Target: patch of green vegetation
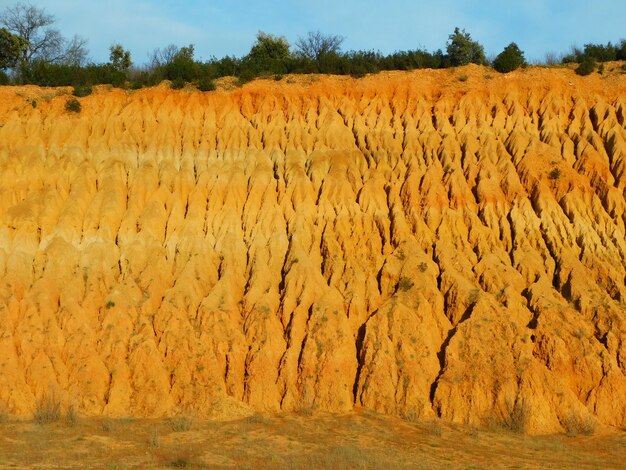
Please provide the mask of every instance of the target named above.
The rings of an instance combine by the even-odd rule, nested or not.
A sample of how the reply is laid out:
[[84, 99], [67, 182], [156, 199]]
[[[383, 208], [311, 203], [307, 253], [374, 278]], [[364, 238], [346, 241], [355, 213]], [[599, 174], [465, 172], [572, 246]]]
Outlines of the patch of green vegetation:
[[82, 109], [82, 106], [80, 102], [75, 98], [71, 98], [66, 101], [65, 108], [66, 111], [74, 113], [80, 113]]
[[399, 281], [397, 286], [398, 290], [405, 292], [412, 288], [414, 284], [408, 277], [400, 277]]

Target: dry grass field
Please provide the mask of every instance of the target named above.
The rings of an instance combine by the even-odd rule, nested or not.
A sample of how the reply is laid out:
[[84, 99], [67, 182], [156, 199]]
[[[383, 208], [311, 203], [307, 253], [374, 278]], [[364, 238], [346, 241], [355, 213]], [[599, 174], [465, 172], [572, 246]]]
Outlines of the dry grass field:
[[116, 469], [145, 468], [479, 468], [604, 468], [621, 468], [626, 454], [626, 432], [600, 432], [592, 436], [572, 436], [562, 435], [530, 437], [501, 428], [481, 430], [439, 422], [411, 422], [376, 414], [356, 412], [344, 415], [307, 416], [288, 414], [272, 416], [256, 415], [240, 420], [220, 422], [181, 417], [161, 420], [115, 419], [77, 419], [69, 422], [63, 417], [54, 423], [38, 424], [33, 421], [5, 421], [0, 426], [0, 468], [97, 468]]

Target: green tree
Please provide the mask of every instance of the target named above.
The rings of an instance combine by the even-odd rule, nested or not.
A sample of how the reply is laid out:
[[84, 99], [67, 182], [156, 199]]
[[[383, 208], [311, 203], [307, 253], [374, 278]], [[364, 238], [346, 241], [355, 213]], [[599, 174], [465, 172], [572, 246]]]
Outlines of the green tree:
[[526, 64], [524, 54], [517, 45], [516, 43], [512, 42], [494, 59], [493, 66], [498, 72], [505, 73], [518, 69]]
[[10, 33], [6, 28], [0, 28], [0, 70], [4, 70], [10, 68], [12, 68], [16, 66], [26, 45], [25, 41], [20, 37]]
[[113, 67], [117, 70], [123, 72], [130, 68], [132, 64], [130, 51], [124, 49], [122, 45], [118, 44], [113, 44], [110, 48], [110, 62]]
[[7, 8], [0, 14], [0, 24], [10, 32], [22, 38], [25, 42], [25, 46], [21, 52], [20, 65], [29, 65], [37, 60], [52, 63], [59, 63], [71, 65], [80, 65], [84, 63], [87, 57], [86, 40], [78, 36], [74, 36], [71, 40], [65, 39], [58, 30], [52, 27], [55, 21], [54, 17], [42, 9], [26, 3], [19, 3]]
[[451, 66], [459, 66], [471, 63], [485, 65], [487, 62], [483, 46], [477, 42], [472, 40], [470, 34], [456, 27], [453, 34], [449, 35], [449, 41], [447, 44], [447, 55]]
[[275, 36], [261, 31], [257, 33], [256, 40], [247, 56], [244, 58], [242, 66], [244, 75], [251, 75], [257, 76], [261, 74], [286, 73], [287, 69], [287, 63], [291, 59], [290, 46], [286, 38], [279, 36]]
[[166, 78], [173, 80], [182, 80], [187, 82], [195, 79], [197, 74], [196, 71], [196, 63], [194, 59], [194, 45], [190, 44], [190, 45], [179, 49], [166, 67]]

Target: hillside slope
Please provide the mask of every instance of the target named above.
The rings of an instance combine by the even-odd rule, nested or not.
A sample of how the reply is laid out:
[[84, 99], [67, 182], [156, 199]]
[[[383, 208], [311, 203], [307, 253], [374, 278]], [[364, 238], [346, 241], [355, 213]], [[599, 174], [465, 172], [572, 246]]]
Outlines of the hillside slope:
[[363, 79], [316, 77], [254, 82], [232, 92], [191, 93], [159, 87], [135, 92], [101, 90], [82, 100], [81, 114], [68, 113], [58, 91], [27, 87], [0, 89], [0, 406], [17, 415], [29, 416], [42, 396], [53, 394], [88, 415], [138, 416], [238, 414], [251, 411], [346, 411], [359, 407], [416, 419], [438, 416], [451, 421], [481, 424], [502, 423], [536, 433], [582, 428], [593, 422], [626, 427], [626, 75], [579, 77], [567, 69], [533, 69], [492, 77], [480, 66], [455, 70], [384, 73]]

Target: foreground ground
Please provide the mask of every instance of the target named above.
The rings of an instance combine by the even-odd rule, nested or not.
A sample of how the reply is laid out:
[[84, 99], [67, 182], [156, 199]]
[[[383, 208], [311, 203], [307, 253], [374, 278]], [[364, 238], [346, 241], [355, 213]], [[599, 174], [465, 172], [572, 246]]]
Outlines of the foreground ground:
[[442, 422], [409, 422], [370, 413], [354, 413], [349, 415], [310, 417], [294, 415], [265, 416], [257, 415], [241, 420], [223, 422], [201, 421], [188, 418], [175, 418], [167, 420], [109, 419], [79, 419], [72, 425], [64, 419], [52, 424], [38, 424], [31, 421], [6, 421], [0, 425], [0, 468], [201, 468], [235, 467], [240, 468], [395, 468], [620, 468], [626, 456], [626, 432], [604, 431], [592, 436], [568, 436], [564, 435], [529, 437], [500, 428], [481, 430], [450, 425]]

